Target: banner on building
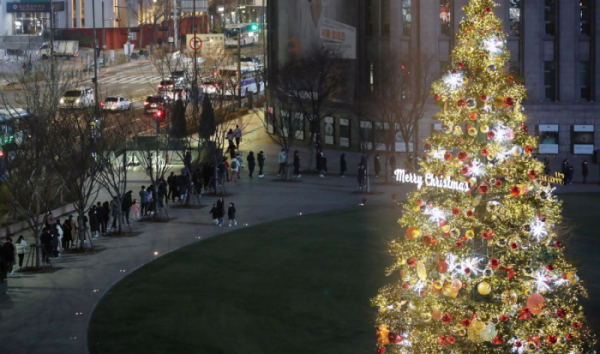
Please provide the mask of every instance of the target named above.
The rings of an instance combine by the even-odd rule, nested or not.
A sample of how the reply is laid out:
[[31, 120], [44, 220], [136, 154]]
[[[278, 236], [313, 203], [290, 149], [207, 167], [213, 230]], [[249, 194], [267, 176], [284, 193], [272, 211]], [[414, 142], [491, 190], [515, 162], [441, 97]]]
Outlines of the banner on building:
[[[49, 2], [40, 3], [36, 2], [7, 2], [7, 13], [26, 12], [51, 12], [51, 3]], [[54, 12], [59, 12], [64, 11], [64, 1], [58, 1], [56, 2], [51, 2], [54, 6]]]

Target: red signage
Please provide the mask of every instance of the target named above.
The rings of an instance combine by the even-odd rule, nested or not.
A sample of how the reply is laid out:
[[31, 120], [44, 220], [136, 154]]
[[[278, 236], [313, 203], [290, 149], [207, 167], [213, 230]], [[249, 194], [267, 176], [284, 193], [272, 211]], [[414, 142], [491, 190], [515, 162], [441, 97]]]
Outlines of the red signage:
[[201, 49], [203, 41], [198, 37], [194, 37], [190, 39], [189, 44], [190, 48], [196, 50], [197, 50]]

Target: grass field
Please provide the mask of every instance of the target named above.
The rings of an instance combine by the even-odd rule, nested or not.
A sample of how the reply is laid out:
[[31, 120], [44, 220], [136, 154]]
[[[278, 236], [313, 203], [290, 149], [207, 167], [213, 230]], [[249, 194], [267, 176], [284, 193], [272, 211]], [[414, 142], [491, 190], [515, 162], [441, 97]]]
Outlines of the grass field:
[[236, 354], [299, 353], [366, 353], [374, 348], [374, 318], [376, 310], [369, 306], [369, 300], [386, 281], [384, 270], [393, 261], [386, 253], [388, 241], [400, 232], [397, 222], [400, 212], [392, 207], [365, 206], [343, 211], [300, 217], [244, 229], [207, 240], [162, 257], [132, 274], [119, 283], [101, 300], [92, 317], [88, 341], [91, 353], [219, 353]]
[[[90, 353], [175, 353], [242, 354], [371, 353], [374, 347], [374, 308], [369, 307], [369, 300], [387, 281], [383, 271], [393, 261], [386, 254], [388, 240], [401, 233], [396, 222], [401, 213], [392, 207], [367, 206], [349, 210], [299, 217], [241, 230], [213, 238], [164, 256], [135, 272], [114, 287], [101, 301], [92, 316], [89, 335]], [[598, 194], [562, 195], [565, 202], [564, 214], [576, 228], [576, 235], [564, 241], [570, 259], [578, 263], [579, 275], [590, 292], [590, 299], [583, 301], [591, 327], [598, 328], [600, 311], [600, 278], [598, 274], [600, 241], [598, 205], [600, 198]]]

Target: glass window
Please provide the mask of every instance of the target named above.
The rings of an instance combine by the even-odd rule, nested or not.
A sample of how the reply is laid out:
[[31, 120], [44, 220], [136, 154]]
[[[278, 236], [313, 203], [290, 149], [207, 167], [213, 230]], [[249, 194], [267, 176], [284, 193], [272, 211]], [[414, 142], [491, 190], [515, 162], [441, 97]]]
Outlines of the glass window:
[[584, 101], [591, 101], [591, 82], [590, 61], [585, 61], [583, 62], [579, 62], [580, 88], [580, 99]]
[[580, 0], [580, 33], [584, 35], [590, 35], [591, 31], [591, 10], [592, 12], [591, 5], [591, 0]]
[[449, 36], [451, 35], [451, 0], [440, 0], [440, 16], [441, 30], [441, 34]]
[[72, 27], [75, 28], [77, 27], [76, 20], [76, 0], [72, 0], [71, 5], [72, 23]]
[[510, 34], [516, 36], [521, 36], [521, 0], [510, 0], [509, 6], [510, 24]]
[[84, 0], [80, 0], [80, 8], [81, 26], [82, 28], [85, 27], [85, 22], [84, 5]]
[[556, 36], [556, 0], [545, 0], [544, 21], [545, 19], [545, 33], [548, 35]]
[[552, 61], [547, 61], [549, 62], [544, 62], [544, 76], [545, 96], [545, 100], [556, 101], [556, 63]]
[[384, 36], [389, 36], [390, 34], [390, 0], [382, 0], [381, 3], [381, 35]]
[[372, 62], [369, 62], [369, 85], [370, 91], [374, 91], [374, 66]]
[[411, 24], [412, 20], [411, 7], [411, 0], [402, 0], [402, 8], [403, 30], [403, 35], [406, 36], [410, 36], [411, 34]]
[[340, 146], [345, 147], [349, 147], [350, 145], [350, 133], [351, 135], [350, 126], [350, 121], [347, 119], [340, 118], [339, 123], [340, 121], [340, 128], [339, 126], [340, 134]]
[[366, 35], [372, 35], [373, 29], [372, 7], [372, 0], [366, 0], [366, 7], [365, 5], [366, 11], [366, 18], [367, 22], [366, 31]]

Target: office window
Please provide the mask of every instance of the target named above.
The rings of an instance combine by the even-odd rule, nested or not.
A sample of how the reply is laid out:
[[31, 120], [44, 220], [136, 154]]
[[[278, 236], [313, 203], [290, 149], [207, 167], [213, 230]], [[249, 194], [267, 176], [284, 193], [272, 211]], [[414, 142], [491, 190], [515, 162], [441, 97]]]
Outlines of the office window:
[[81, 24], [81, 28], [83, 28], [85, 27], [85, 23], [84, 6], [84, 0], [80, 0], [80, 8]]
[[545, 96], [545, 100], [556, 101], [557, 96], [556, 95], [556, 63], [552, 61], [550, 62], [544, 62], [544, 76]]
[[451, 35], [451, 0], [440, 0], [440, 16], [441, 30], [441, 34], [449, 36]]
[[366, 35], [370, 36], [371, 34], [372, 36], [373, 27], [372, 8], [372, 0], [366, 0], [366, 5], [365, 7], [366, 11], [366, 15], [365, 13], [367, 23], [366, 28]]
[[390, 0], [382, 0], [381, 3], [381, 35], [384, 36], [389, 36], [390, 34], [390, 4]]
[[411, 34], [411, 23], [412, 19], [411, 8], [411, 0], [402, 0], [402, 7], [403, 29], [403, 35], [406, 36], [410, 36]]
[[583, 35], [591, 35], [591, 0], [580, 0], [580, 33]]
[[72, 22], [72, 27], [75, 28], [76, 28], [76, 0], [72, 0], [71, 6]]
[[545, 34], [553, 36], [557, 35], [556, 34], [556, 5], [557, 0], [544, 0], [545, 2], [544, 18], [545, 24]]
[[583, 101], [591, 101], [591, 82], [590, 61], [585, 61], [583, 62], [579, 62], [579, 71], [580, 79], [579, 77], [580, 83], [579, 81], [580, 89], [580, 99]]
[[510, 0], [509, 5], [510, 27], [510, 34], [516, 36], [521, 36], [521, 0]]

